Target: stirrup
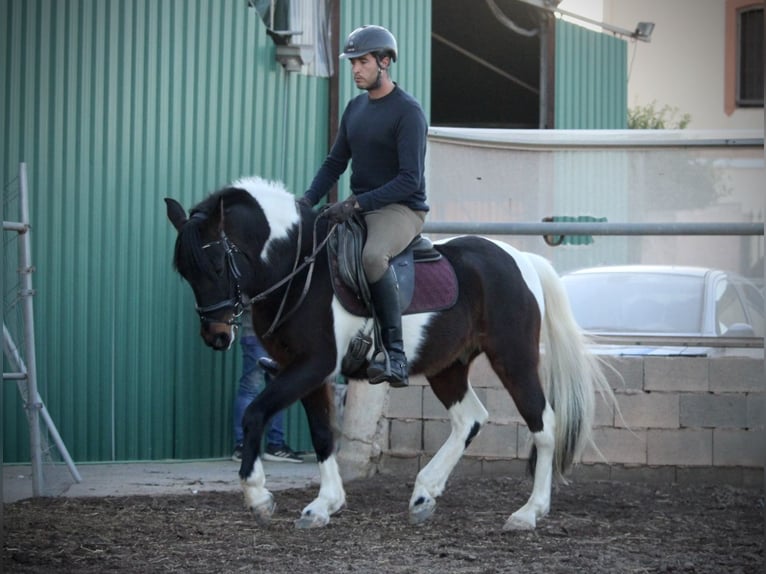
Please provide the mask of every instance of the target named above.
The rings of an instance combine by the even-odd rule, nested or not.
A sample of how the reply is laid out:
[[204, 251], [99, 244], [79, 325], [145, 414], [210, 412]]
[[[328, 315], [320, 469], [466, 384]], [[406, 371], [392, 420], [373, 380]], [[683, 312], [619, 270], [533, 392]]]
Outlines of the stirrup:
[[376, 354], [375, 357], [383, 355], [383, 360], [379, 361], [374, 359], [371, 361], [367, 371], [369, 383], [374, 385], [388, 382], [392, 388], [401, 388], [409, 386], [406, 358], [402, 357], [404, 361], [403, 368], [404, 373], [403, 377], [397, 376], [393, 373], [391, 366], [390, 356], [388, 352], [384, 350]]

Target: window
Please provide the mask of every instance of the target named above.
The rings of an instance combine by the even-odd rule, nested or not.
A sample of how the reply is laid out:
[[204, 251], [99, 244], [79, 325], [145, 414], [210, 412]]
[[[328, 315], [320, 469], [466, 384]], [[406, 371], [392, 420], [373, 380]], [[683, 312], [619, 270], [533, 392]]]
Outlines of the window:
[[726, 7], [725, 101], [725, 113], [730, 116], [737, 108], [764, 107], [764, 46], [763, 42], [764, 24], [763, 0], [727, 0]]
[[738, 67], [737, 90], [737, 105], [743, 107], [758, 106], [762, 107], [764, 100], [764, 78], [763, 41], [764, 24], [763, 19], [763, 8], [749, 8], [738, 11], [738, 37], [737, 42], [738, 52], [737, 63]]

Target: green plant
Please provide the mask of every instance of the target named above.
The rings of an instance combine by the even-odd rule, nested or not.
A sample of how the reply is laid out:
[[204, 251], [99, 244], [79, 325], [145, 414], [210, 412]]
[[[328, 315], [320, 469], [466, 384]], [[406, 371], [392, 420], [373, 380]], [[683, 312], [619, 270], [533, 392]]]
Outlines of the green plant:
[[691, 120], [691, 115], [687, 113], [682, 114], [679, 119], [680, 111], [678, 107], [672, 107], [668, 105], [658, 108], [657, 101], [653, 101], [649, 104], [636, 106], [628, 110], [628, 129], [685, 129], [689, 124]]

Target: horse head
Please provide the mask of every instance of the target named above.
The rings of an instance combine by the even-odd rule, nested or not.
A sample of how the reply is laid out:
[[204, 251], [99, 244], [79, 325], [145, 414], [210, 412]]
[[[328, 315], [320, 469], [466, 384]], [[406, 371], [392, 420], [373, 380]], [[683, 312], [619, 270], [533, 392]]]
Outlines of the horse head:
[[168, 218], [178, 232], [174, 255], [174, 267], [192, 288], [196, 303], [196, 309], [201, 321], [200, 334], [206, 344], [216, 350], [227, 350], [234, 340], [242, 311], [263, 283], [269, 280], [268, 263], [272, 248], [300, 219], [293, 196], [276, 184], [257, 178], [246, 178], [214, 193], [191, 210], [189, 216], [178, 202], [169, 198], [165, 199]]

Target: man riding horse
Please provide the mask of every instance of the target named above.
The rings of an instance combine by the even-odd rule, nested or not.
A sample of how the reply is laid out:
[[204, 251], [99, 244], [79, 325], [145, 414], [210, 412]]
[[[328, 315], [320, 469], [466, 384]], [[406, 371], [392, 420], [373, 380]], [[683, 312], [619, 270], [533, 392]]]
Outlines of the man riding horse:
[[352, 99], [344, 111], [336, 139], [329, 153], [300, 202], [312, 208], [324, 197], [351, 163], [351, 197], [330, 206], [323, 214], [332, 222], [342, 223], [358, 212], [363, 216], [367, 229], [367, 237], [363, 250], [362, 261], [385, 353], [378, 353], [370, 363], [367, 374], [371, 384], [389, 382], [392, 387], [408, 386], [408, 366], [403, 344], [401, 315], [396, 276], [389, 264], [391, 258], [400, 253], [421, 231], [429, 208], [426, 202], [424, 169], [428, 126], [422, 107], [416, 99], [401, 89], [389, 76], [390, 65], [397, 60], [397, 45], [394, 36], [385, 28], [378, 26], [362, 26], [348, 36], [341, 58], [349, 59], [356, 87], [368, 92]]

